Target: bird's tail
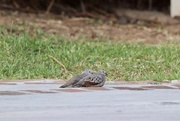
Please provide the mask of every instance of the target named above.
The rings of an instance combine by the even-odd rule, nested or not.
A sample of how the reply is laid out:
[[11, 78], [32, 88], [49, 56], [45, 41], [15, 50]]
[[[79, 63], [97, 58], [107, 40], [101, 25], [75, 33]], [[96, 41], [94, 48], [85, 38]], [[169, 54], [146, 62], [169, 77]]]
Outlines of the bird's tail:
[[68, 85], [63, 85], [58, 88], [66, 88], [67, 86]]

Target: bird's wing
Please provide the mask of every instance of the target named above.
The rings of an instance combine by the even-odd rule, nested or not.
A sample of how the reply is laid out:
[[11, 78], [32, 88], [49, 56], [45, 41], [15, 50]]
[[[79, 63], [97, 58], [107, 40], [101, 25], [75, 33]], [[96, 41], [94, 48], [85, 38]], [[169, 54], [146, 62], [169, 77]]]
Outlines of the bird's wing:
[[74, 85], [76, 83], [81, 79], [81, 75], [77, 75], [73, 77], [67, 81], [64, 85], [60, 86], [60, 88], [63, 88]]

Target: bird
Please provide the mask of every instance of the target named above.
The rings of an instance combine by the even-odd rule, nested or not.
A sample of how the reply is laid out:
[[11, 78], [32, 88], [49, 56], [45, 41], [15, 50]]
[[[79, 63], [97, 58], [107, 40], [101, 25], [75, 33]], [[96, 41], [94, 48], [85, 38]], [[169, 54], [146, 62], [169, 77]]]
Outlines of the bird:
[[60, 86], [60, 88], [64, 88], [69, 87], [75, 84], [82, 79], [87, 76], [94, 73], [93, 72], [91, 69], [85, 69], [83, 73], [81, 74], [79, 74], [73, 77], [67, 81], [64, 85]]
[[85, 77], [78, 82], [71, 86], [74, 87], [100, 87], [104, 86], [106, 80], [105, 77], [107, 74], [104, 70], [99, 70], [98, 72], [91, 74]]

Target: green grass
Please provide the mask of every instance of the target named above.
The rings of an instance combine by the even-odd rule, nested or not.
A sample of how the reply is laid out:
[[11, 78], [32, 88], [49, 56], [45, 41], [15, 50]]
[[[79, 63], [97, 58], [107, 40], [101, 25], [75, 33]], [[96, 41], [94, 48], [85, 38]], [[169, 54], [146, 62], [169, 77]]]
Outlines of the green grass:
[[[59, 37], [51, 36], [44, 35], [40, 33], [33, 36], [31, 36], [25, 33], [20, 35], [11, 35], [5, 34], [1, 32], [0, 37], [0, 80], [17, 79], [27, 79], [48, 78], [65, 79], [69, 78], [73, 75], [82, 72], [86, 68], [90, 68], [96, 71], [100, 69], [106, 70], [108, 74], [107, 80], [125, 80], [129, 81], [140, 80], [154, 80], [158, 81], [167, 80], [180, 79], [180, 48], [179, 44], [169, 44], [155, 45], [131, 44], [114, 42], [92, 41], [82, 41], [72, 40], [74, 41], [65, 40]], [[58, 60], [65, 66], [66, 70], [64, 68], [51, 58], [48, 55], [52, 56]]]

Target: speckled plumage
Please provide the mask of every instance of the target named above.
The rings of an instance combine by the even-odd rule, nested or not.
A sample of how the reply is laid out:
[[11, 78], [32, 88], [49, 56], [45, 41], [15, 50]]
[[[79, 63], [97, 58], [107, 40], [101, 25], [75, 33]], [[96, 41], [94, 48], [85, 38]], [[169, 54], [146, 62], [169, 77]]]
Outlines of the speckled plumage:
[[106, 72], [103, 70], [99, 70], [97, 73], [91, 74], [85, 77], [78, 82], [71, 87], [100, 87], [104, 86], [106, 79], [105, 80]]

